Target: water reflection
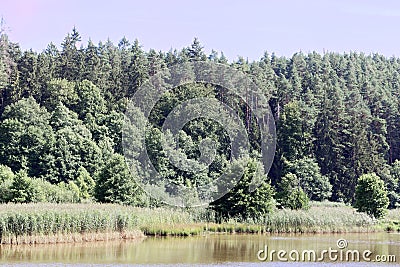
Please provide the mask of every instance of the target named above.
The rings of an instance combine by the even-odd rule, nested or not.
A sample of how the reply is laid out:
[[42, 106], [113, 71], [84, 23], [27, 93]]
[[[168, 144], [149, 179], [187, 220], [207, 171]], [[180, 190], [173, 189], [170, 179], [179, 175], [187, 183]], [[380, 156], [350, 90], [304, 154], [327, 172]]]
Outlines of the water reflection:
[[[314, 250], [319, 251], [330, 247], [337, 249], [336, 241], [340, 238], [346, 239], [348, 243], [348, 249], [371, 250], [374, 254], [395, 255], [400, 263], [400, 234], [376, 233], [373, 234], [353, 234], [335, 235], [331, 234], [313, 235], [281, 235], [277, 236], [267, 235], [210, 235], [186, 238], [148, 238], [124, 241], [68, 244], [36, 245], [26, 245], [14, 246], [6, 245], [0, 246], [0, 263], [15, 266], [37, 266], [42, 263], [46, 266], [55, 266], [54, 263], [75, 264], [98, 264], [112, 266], [117, 266], [121, 264], [155, 264], [161, 266], [168, 264], [184, 264], [189, 265], [198, 264], [213, 265], [217, 264], [237, 266], [255, 266], [259, 264], [267, 264], [268, 262], [259, 263], [256, 253], [267, 245], [269, 249], [290, 251], [294, 250]], [[346, 263], [345, 266], [368, 266], [364, 263]], [[302, 262], [293, 266], [310, 266], [314, 264]], [[287, 266], [286, 263], [274, 262], [272, 266]], [[334, 263], [328, 263], [327, 267]]]

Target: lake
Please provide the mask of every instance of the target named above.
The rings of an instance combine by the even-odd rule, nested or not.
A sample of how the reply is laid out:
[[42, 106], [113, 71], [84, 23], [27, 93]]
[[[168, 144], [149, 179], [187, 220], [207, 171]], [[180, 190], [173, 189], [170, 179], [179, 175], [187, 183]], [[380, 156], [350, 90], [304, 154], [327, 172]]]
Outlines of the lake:
[[[0, 264], [4, 266], [41, 266], [45, 267], [56, 266], [110, 266], [114, 267], [134, 264], [142, 266], [247, 266], [319, 266], [323, 261], [325, 266], [394, 266], [400, 262], [400, 233], [363, 233], [361, 234], [329, 234], [307, 235], [234, 235], [214, 234], [183, 238], [169, 237], [165, 238], [157, 237], [149, 237], [138, 240], [130, 240], [86, 243], [39, 245], [22, 245], [16, 246], [4, 245], [0, 246]], [[377, 260], [386, 262], [377, 264]]]

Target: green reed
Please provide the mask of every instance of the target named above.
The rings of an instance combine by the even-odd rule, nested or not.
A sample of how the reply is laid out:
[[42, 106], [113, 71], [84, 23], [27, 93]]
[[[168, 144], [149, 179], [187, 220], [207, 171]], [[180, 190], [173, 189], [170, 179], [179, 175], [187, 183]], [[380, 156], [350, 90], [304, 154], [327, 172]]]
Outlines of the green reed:
[[203, 208], [194, 209], [162, 208], [142, 208], [110, 204], [89, 203], [85, 204], [68, 204], [33, 203], [29, 204], [0, 204], [0, 243], [36, 243], [89, 241], [139, 237], [144, 235], [167, 236], [187, 236], [214, 233], [239, 233], [255, 234], [280, 233], [363, 232], [381, 230], [385, 227], [394, 230], [400, 229], [400, 210], [390, 211], [387, 217], [388, 223], [382, 225], [382, 221], [377, 221], [363, 213], [358, 213], [351, 207], [342, 204], [322, 203], [312, 203], [310, 210], [277, 210], [260, 218], [256, 218], [245, 220], [238, 218], [231, 218], [219, 223], [215, 223], [215, 213]]

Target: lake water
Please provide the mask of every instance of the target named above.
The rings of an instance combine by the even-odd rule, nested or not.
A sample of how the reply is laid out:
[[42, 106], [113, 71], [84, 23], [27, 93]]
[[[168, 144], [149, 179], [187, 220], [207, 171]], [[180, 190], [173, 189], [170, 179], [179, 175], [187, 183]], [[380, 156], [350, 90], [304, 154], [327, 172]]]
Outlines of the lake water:
[[[369, 234], [335, 234], [299, 235], [210, 235], [182, 238], [156, 238], [150, 237], [137, 240], [67, 244], [37, 245], [22, 245], [16, 246], [4, 245], [0, 246], [0, 266], [41, 266], [45, 267], [56, 266], [110, 266], [114, 267], [131, 265], [148, 266], [270, 266], [331, 266], [395, 266], [400, 264], [400, 233], [371, 233]], [[281, 259], [278, 259], [278, 252], [272, 253], [272, 263], [270, 258], [272, 250], [277, 251], [281, 250]], [[377, 264], [376, 260], [383, 260], [387, 262]], [[313, 252], [309, 251], [315, 251], [315, 259], [313, 259]], [[328, 252], [322, 253], [325, 249]], [[285, 258], [289, 262], [284, 262]], [[341, 242], [337, 243], [340, 238]]]

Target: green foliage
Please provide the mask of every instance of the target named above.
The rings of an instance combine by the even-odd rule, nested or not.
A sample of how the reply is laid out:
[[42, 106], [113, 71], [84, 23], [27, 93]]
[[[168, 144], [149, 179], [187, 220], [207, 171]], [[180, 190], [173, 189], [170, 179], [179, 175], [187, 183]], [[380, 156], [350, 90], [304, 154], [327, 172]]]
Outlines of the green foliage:
[[62, 182], [58, 184], [52, 184], [42, 179], [32, 179], [32, 182], [35, 188], [38, 188], [41, 193], [41, 197], [38, 201], [42, 202], [57, 203], [75, 203], [80, 202], [85, 199], [80, 199], [81, 195], [77, 186], [73, 186], [72, 182], [66, 184]]
[[389, 197], [391, 201], [390, 202], [390, 206], [392, 207], [396, 207], [400, 206], [400, 160], [396, 160], [391, 166], [390, 171], [390, 177], [389, 181], [385, 181], [386, 185], [387, 186], [390, 193]]
[[311, 200], [321, 201], [328, 199], [331, 195], [332, 186], [329, 181], [328, 177], [321, 174], [320, 169], [318, 165], [314, 159], [308, 157], [297, 160], [293, 162], [288, 162], [287, 165], [286, 170], [291, 173], [295, 174], [299, 180], [299, 183], [302, 189], [307, 195]]
[[79, 188], [79, 199], [88, 199], [92, 196], [94, 192], [95, 182], [85, 168], [81, 166], [78, 170], [77, 175], [77, 177], [75, 181], [76, 186]]
[[387, 191], [387, 195], [389, 199], [389, 204], [388, 208], [392, 209], [398, 207], [400, 204], [400, 192], [399, 188], [400, 166], [400, 161], [396, 160], [391, 166], [387, 165], [386, 165], [376, 174], [384, 181]]
[[4, 165], [0, 165], [0, 202], [2, 203], [7, 202], [11, 199], [11, 195], [10, 188], [13, 182], [14, 177], [14, 173], [12, 171], [9, 167]]
[[78, 97], [74, 87], [74, 83], [69, 81], [65, 79], [54, 79], [49, 81], [45, 90], [44, 91], [44, 104], [47, 109], [51, 111], [61, 102], [63, 104], [67, 106], [73, 106], [77, 101]]
[[115, 153], [106, 163], [97, 176], [96, 182], [95, 193], [96, 199], [101, 202], [133, 205], [137, 205], [141, 203], [143, 194], [141, 190], [138, 186], [135, 180], [134, 174], [131, 174], [126, 164], [124, 157]]
[[3, 165], [0, 165], [0, 182], [5, 182], [3, 181], [12, 180], [14, 178], [14, 174], [11, 169], [7, 166]]
[[280, 118], [278, 126], [278, 142], [284, 157], [289, 160], [297, 159], [303, 155], [304, 155], [303, 132], [302, 123], [302, 118], [298, 102], [292, 102], [285, 105], [284, 110]]
[[[263, 165], [258, 161], [251, 158], [244, 158], [233, 162], [229, 167], [227, 176], [232, 178], [236, 177], [243, 171], [243, 175], [237, 184], [224, 196], [210, 204], [212, 209], [216, 211], [218, 215], [222, 218], [236, 217], [258, 219], [268, 213], [271, 212], [274, 206], [273, 195], [274, 197], [274, 191], [263, 171]], [[252, 192], [250, 191], [253, 183], [258, 183], [261, 185]], [[218, 185], [224, 188], [225, 185]]]
[[12, 183], [10, 187], [10, 197], [9, 201], [19, 203], [38, 202], [43, 200], [43, 192], [41, 192], [41, 188], [37, 187], [32, 181], [25, 171], [20, 171], [16, 173]]
[[52, 113], [51, 124], [55, 132], [55, 141], [53, 154], [54, 160], [54, 165], [55, 174], [48, 179], [55, 182], [65, 181], [66, 182], [74, 180], [76, 176], [76, 173], [81, 166], [87, 170], [91, 176], [102, 166], [102, 153], [100, 149], [92, 139], [92, 134], [82, 122], [78, 119], [78, 115], [62, 104], [59, 104]]
[[301, 187], [296, 187], [298, 188], [295, 188], [289, 193], [284, 201], [285, 201], [284, 206], [291, 209], [297, 210], [302, 209], [307, 210], [309, 207], [309, 199], [307, 195], [303, 190]]
[[99, 89], [91, 82], [87, 80], [82, 81], [76, 84], [75, 88], [78, 98], [78, 100], [74, 108], [74, 111], [79, 114], [79, 118], [84, 120], [89, 114], [93, 116], [95, 115], [98, 116], [105, 112], [106, 108], [104, 99]]
[[387, 208], [389, 204], [389, 199], [387, 196], [387, 191], [383, 181], [376, 174], [372, 173], [362, 175], [358, 180], [356, 191], [354, 207], [356, 207], [359, 212], [365, 212], [370, 215], [374, 216], [376, 218], [380, 218], [384, 216], [387, 212]]
[[7, 35], [1, 32], [0, 37], [0, 113], [4, 111], [5, 106], [11, 103], [16, 100], [19, 96], [20, 92], [19, 83], [19, 75], [17, 67], [17, 62], [16, 55], [20, 55], [20, 52], [17, 45], [10, 42]]
[[[152, 163], [165, 180], [179, 189], [186, 188], [187, 203], [195, 202], [199, 197], [193, 189], [209, 184], [227, 170], [233, 174], [241, 169], [237, 163], [230, 163], [230, 144], [228, 126], [237, 125], [229, 120], [224, 127], [209, 118], [198, 118], [186, 123], [173, 141], [161, 129], [166, 118], [175, 107], [190, 99], [201, 97], [213, 98], [234, 109], [246, 127], [251, 147], [250, 155], [255, 159], [260, 152], [260, 135], [254, 115], [244, 101], [220, 86], [200, 83], [189, 83], [195, 79], [195, 72], [185, 69], [192, 60], [204, 60], [230, 65], [248, 74], [269, 100], [277, 126], [277, 150], [272, 169], [268, 175], [273, 186], [280, 189], [277, 197], [282, 205], [291, 202], [290, 207], [307, 206], [305, 195], [312, 200], [330, 200], [349, 203], [354, 202], [358, 177], [365, 173], [378, 173], [388, 190], [389, 208], [399, 206], [400, 196], [400, 149], [400, 105], [400, 61], [395, 58], [386, 58], [377, 54], [297, 53], [289, 58], [266, 54], [258, 61], [250, 62], [243, 57], [229, 63], [222, 53], [213, 52], [207, 57], [199, 40], [195, 39], [189, 47], [168, 52], [144, 51], [138, 41], [130, 42], [124, 38], [116, 45], [109, 41], [95, 45], [92, 41], [78, 49], [81, 36], [75, 28], [65, 37], [60, 49], [52, 43], [43, 52], [23, 51], [4, 34], [0, 35], [0, 165], [0, 201], [30, 201], [71, 202], [90, 201], [94, 195], [100, 201], [142, 205], [142, 196], [123, 163], [121, 154], [126, 153], [133, 164], [133, 175], [153, 182], [154, 177], [147, 169], [137, 168], [140, 173], [134, 173], [143, 153], [138, 133], [146, 128], [146, 148]], [[251, 177], [266, 178], [259, 174], [254, 174], [254, 165], [246, 166], [245, 176], [234, 192], [218, 202], [222, 216], [256, 217], [270, 209], [272, 190], [267, 182], [254, 192], [248, 191], [245, 185]], [[149, 114], [150, 127], [138, 109], [127, 110], [127, 101], [150, 76], [176, 63], [181, 63], [177, 70], [186, 83], [164, 94]], [[216, 143], [215, 151], [201, 151], [198, 145], [211, 140]], [[167, 72], [156, 81], [163, 87], [171, 77]], [[182, 163], [187, 170], [179, 169], [171, 163], [169, 156]], [[134, 122], [124, 129], [125, 111]], [[123, 150], [122, 132], [126, 133], [125, 144], [133, 146], [131, 150]], [[197, 161], [201, 158], [215, 159], [210, 165]], [[248, 104], [259, 101], [245, 94]], [[229, 186], [231, 181], [224, 181], [223, 187]], [[201, 171], [190, 171], [205, 166]], [[35, 198], [28, 192], [36, 192]], [[22, 175], [21, 169], [29, 178]]]
[[296, 175], [291, 173], [287, 173], [282, 179], [279, 185], [279, 190], [277, 194], [277, 198], [279, 202], [283, 207], [297, 210], [298, 209], [305, 209], [305, 210], [309, 208], [309, 199], [307, 195], [300, 186], [300, 180]]
[[7, 165], [15, 172], [21, 169], [26, 169], [29, 176], [35, 177], [46, 176], [50, 174], [54, 165], [54, 160], [51, 154], [55, 140], [52, 129], [49, 124], [49, 114], [46, 109], [41, 107], [32, 97], [18, 101], [14, 104], [7, 106], [2, 117], [3, 120], [0, 125], [0, 162]]
[[12, 169], [2, 165], [0, 167], [0, 175], [5, 179], [0, 182], [0, 203], [14, 202], [17, 203], [40, 202], [63, 203], [74, 203], [86, 199], [84, 194], [81, 193], [79, 187], [72, 183], [66, 184], [62, 182], [58, 184], [52, 184], [40, 178], [29, 178], [24, 170], [20, 171], [14, 175], [11, 170]]
[[0, 84], [1, 92], [3, 92], [4, 88], [6, 88], [8, 84], [8, 74], [6, 70], [7, 68], [6, 63], [3, 57], [4, 53], [3, 40], [2, 41], [3, 37], [2, 35], [0, 41], [1, 42], [0, 49]]

